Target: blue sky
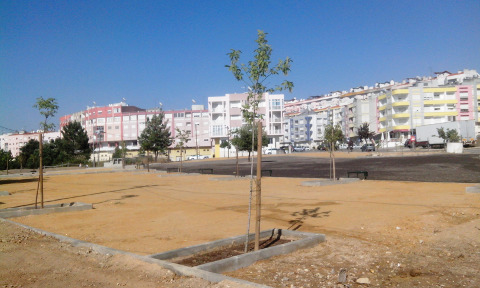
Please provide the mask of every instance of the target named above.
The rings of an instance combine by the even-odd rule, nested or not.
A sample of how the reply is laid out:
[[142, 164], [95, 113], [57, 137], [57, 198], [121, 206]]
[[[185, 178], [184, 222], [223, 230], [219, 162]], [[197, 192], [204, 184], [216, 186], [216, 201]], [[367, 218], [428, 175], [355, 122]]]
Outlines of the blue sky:
[[[37, 130], [41, 119], [38, 111], [32, 107], [37, 97], [56, 98], [60, 108], [54, 120], [58, 127], [59, 117], [82, 110], [96, 103], [103, 106], [126, 98], [128, 104], [144, 108], [154, 108], [162, 101], [164, 110], [189, 108], [194, 98], [199, 104], [207, 104], [207, 97], [244, 91], [244, 84], [236, 81], [224, 66], [229, 62], [227, 55], [231, 48], [243, 51], [240, 62], [245, 63], [251, 60], [258, 28], [268, 33], [267, 38], [273, 49], [273, 63], [288, 56], [293, 59], [292, 71], [287, 79], [294, 82], [295, 87], [292, 93], [285, 92], [286, 99], [307, 97], [390, 80], [400, 81], [408, 77], [429, 75], [433, 72], [447, 70], [453, 72], [466, 68], [480, 70], [480, 1], [228, 1], [17, 1], [1, 0], [0, 6], [0, 126], [15, 129]], [[279, 83], [283, 78], [271, 80], [270, 86]], [[0, 127], [0, 133], [8, 132]]]

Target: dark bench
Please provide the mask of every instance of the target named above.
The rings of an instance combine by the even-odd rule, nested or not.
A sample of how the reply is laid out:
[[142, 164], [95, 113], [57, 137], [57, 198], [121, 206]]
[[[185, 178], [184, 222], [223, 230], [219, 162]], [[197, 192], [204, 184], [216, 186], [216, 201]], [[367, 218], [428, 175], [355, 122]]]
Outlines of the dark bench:
[[167, 173], [178, 172], [179, 172], [179, 168], [177, 167], [169, 167], [171, 168], [167, 168]]
[[202, 174], [208, 174], [206, 173], [210, 174], [213, 174], [213, 169], [211, 168], [203, 168], [199, 169], [199, 172]]
[[272, 170], [267, 170], [269, 169], [265, 170], [261, 170], [261, 175], [264, 176], [265, 174], [265, 177], [268, 172], [268, 176], [272, 176]]
[[347, 171], [347, 176], [349, 179], [351, 174], [355, 174], [358, 179], [359, 177], [358, 178], [359, 174], [363, 174], [365, 180], [366, 178], [367, 180], [368, 174], [368, 172], [366, 171], [349, 171], [348, 173]]

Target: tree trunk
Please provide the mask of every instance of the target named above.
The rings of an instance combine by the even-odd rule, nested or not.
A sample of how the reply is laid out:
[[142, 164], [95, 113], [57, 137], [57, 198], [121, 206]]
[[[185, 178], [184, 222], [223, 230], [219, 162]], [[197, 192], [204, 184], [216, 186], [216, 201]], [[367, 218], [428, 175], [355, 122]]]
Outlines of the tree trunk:
[[261, 176], [262, 162], [261, 164], [262, 158], [262, 124], [260, 120], [258, 122], [258, 126], [257, 130], [258, 130], [257, 156], [257, 160], [256, 183], [256, 215], [255, 238], [255, 251], [259, 250], [260, 233], [261, 211]]
[[147, 172], [149, 172], [149, 161], [150, 163], [149, 158], [149, 150], [147, 150]]
[[183, 148], [180, 148], [180, 172], [182, 172], [183, 164]]
[[41, 203], [41, 207], [43, 210], [44, 206], [44, 202], [43, 185], [43, 136], [41, 132], [39, 135], [39, 179], [40, 189]]
[[238, 149], [236, 149], [236, 174], [235, 172], [236, 177], [239, 177], [239, 167], [238, 158], [239, 160], [238, 155]]

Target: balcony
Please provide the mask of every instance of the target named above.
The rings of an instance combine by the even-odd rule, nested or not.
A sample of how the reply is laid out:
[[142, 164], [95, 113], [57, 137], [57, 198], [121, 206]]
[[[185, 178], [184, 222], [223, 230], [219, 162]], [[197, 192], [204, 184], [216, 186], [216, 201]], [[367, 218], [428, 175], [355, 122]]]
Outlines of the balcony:
[[392, 115], [392, 118], [410, 118], [410, 113], [396, 113]]
[[408, 101], [396, 101], [392, 103], [392, 107], [407, 106], [411, 105], [410, 104], [410, 102]]
[[213, 114], [225, 113], [225, 108], [223, 107], [216, 107], [218, 108], [213, 108], [212, 111]]

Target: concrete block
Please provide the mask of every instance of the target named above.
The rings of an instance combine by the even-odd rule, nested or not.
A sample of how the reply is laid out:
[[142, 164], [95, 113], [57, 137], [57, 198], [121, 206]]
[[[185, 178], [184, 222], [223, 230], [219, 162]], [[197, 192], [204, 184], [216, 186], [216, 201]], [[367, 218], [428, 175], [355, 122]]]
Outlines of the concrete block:
[[480, 193], [480, 185], [478, 185], [474, 186], [466, 187], [466, 193]]
[[11, 194], [7, 191], [0, 191], [0, 196], [7, 196]]
[[359, 178], [339, 178], [339, 179], [335, 181], [328, 179], [324, 179], [308, 181], [304, 181], [302, 182], [302, 186], [325, 186], [334, 185], [347, 184], [356, 182], [360, 180]]

